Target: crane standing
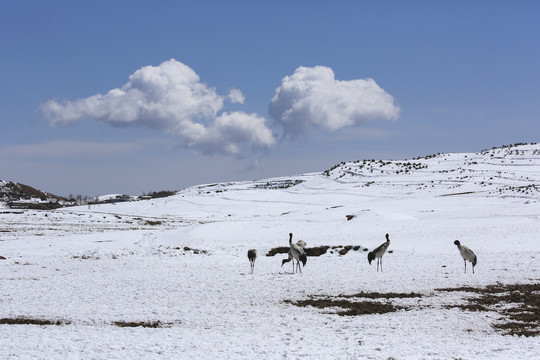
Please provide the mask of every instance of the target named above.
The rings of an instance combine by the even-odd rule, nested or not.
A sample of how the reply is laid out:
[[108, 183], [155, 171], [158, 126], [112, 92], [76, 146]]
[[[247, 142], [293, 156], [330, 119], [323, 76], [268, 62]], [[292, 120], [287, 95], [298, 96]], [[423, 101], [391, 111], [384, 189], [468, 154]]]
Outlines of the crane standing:
[[369, 265], [375, 259], [377, 259], [377, 272], [379, 267], [379, 262], [381, 266], [381, 272], [382, 270], [382, 257], [385, 253], [390, 244], [389, 234], [386, 234], [386, 237], [387, 241], [376, 248], [372, 251], [368, 253], [368, 259]]
[[[289, 248], [288, 254], [288, 258], [282, 260], [282, 267], [284, 264], [293, 260], [293, 257], [290, 249]], [[307, 245], [305, 241], [301, 240], [300, 240], [296, 242], [296, 245], [306, 252], [305, 251], [304, 249], [306, 245]], [[293, 274], [295, 271], [295, 266], [299, 268], [299, 264], [295, 264], [293, 261]], [[302, 260], [302, 258], [301, 257], [301, 261], [303, 261], [304, 267], [305, 265], [305, 261]]]
[[255, 249], [250, 249], [247, 254], [250, 264], [251, 274], [253, 274], [255, 261], [257, 257], [257, 250]]
[[[303, 248], [297, 244], [293, 243], [292, 240], [293, 235], [291, 232], [289, 235], [289, 242], [290, 248], [289, 252], [294, 260], [296, 260], [297, 269], [298, 269], [301, 274], [302, 272], [300, 265], [301, 261], [304, 267], [308, 259], [307, 258], [305, 252]], [[293, 272], [294, 270], [294, 264], [293, 266]], [[282, 261], [282, 265], [284, 264]]]
[[466, 272], [466, 262], [469, 261], [472, 263], [472, 267], [473, 273], [474, 275], [474, 268], [477, 263], [477, 257], [473, 251], [469, 248], [467, 246], [461, 245], [460, 241], [455, 239], [454, 243], [457, 247], [461, 255], [464, 260], [465, 268], [465, 274]]

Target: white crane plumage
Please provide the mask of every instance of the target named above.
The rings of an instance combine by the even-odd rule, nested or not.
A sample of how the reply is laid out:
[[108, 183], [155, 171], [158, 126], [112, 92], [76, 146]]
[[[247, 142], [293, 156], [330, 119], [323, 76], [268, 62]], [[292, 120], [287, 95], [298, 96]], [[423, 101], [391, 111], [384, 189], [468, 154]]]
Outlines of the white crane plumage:
[[461, 245], [460, 241], [455, 239], [454, 243], [457, 247], [461, 255], [464, 260], [465, 268], [465, 274], [466, 272], [466, 262], [469, 261], [472, 263], [472, 267], [473, 273], [474, 275], [474, 268], [477, 263], [477, 257], [473, 251], [469, 248], [467, 246]]
[[369, 265], [375, 259], [377, 259], [377, 272], [379, 267], [379, 262], [381, 266], [381, 272], [382, 270], [382, 258], [390, 244], [389, 234], [386, 234], [386, 237], [387, 241], [376, 248], [372, 251], [368, 253], [368, 259]]
[[[304, 267], [308, 259], [307, 258], [304, 249], [299, 245], [292, 242], [293, 233], [289, 233], [289, 242], [290, 248], [289, 252], [293, 259], [296, 260], [296, 266], [300, 273], [302, 273], [301, 266], [300, 268], [300, 263], [301, 261]], [[293, 273], [295, 272], [294, 265], [294, 261], [293, 264]], [[282, 262], [282, 267], [284, 263], [285, 262]], [[305, 241], [304, 244], [305, 246]]]
[[257, 257], [257, 250], [255, 249], [250, 249], [247, 254], [250, 264], [251, 274], [253, 274], [254, 270], [254, 264]]
[[[288, 254], [288, 258], [282, 260], [282, 266], [286, 263], [287, 263], [293, 260], [293, 257], [290, 249], [289, 248]], [[300, 240], [296, 242], [296, 245], [300, 247], [305, 253], [305, 246], [307, 245], [305, 241], [301, 240]], [[299, 264], [297, 263], [296, 265], [293, 261], [293, 274], [295, 271], [295, 264], [299, 269]], [[305, 266], [305, 261], [304, 264]]]

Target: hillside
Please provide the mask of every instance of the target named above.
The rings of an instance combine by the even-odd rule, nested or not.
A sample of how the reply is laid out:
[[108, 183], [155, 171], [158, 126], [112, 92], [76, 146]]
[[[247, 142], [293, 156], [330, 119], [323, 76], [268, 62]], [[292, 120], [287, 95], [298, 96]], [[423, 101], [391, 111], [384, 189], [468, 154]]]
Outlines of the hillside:
[[[490, 196], [523, 195], [537, 196], [540, 191], [540, 178], [538, 174], [540, 159], [540, 144], [517, 144], [484, 150], [476, 153], [460, 153], [436, 154], [409, 160], [380, 160], [370, 159], [342, 162], [321, 173], [339, 183], [360, 184], [364, 187], [377, 186], [401, 187], [406, 193], [412, 190], [425, 190], [429, 193], [440, 196], [459, 195], [471, 192]], [[286, 189], [304, 183], [306, 174], [284, 178], [266, 179], [250, 182], [235, 182], [200, 185], [184, 190], [190, 192], [197, 188], [199, 194], [218, 193], [238, 188], [263, 189]], [[27, 185], [0, 180], [0, 201], [9, 202], [30, 198], [66, 200], [65, 198], [35, 189]], [[139, 197], [117, 194], [98, 197], [88, 200], [89, 204], [128, 201], [173, 196], [175, 191], [163, 191]]]
[[[539, 351], [540, 244], [537, 237], [540, 232], [540, 145], [515, 145], [472, 153], [439, 154], [410, 160], [373, 160], [344, 162], [325, 172], [261, 180], [197, 185], [168, 197], [129, 202], [80, 206], [47, 211], [7, 210], [0, 213], [0, 345], [6, 358], [90, 357], [95, 358], [276, 358], [347, 359], [488, 358], [493, 359], [536, 358]], [[294, 274], [291, 263], [284, 264], [290, 232], [294, 241], [305, 240], [308, 259], [301, 273]], [[384, 242], [386, 233], [392, 242], [383, 258], [384, 272], [367, 262], [367, 251]], [[473, 275], [469, 262], [466, 274], [455, 240], [471, 248], [479, 258]], [[252, 275], [246, 254], [249, 248], [259, 252]]]
[[3, 201], [11, 207], [40, 209], [44, 210], [57, 208], [62, 206], [61, 203], [65, 203], [66, 199], [62, 197], [36, 189], [30, 186], [10, 181], [0, 180], [0, 206]]
[[400, 161], [368, 160], [341, 163], [323, 173], [327, 176], [343, 183], [364, 183], [364, 186], [380, 185], [401, 186], [418, 190], [426, 190], [436, 195], [451, 195], [467, 193], [480, 193], [489, 196], [498, 196], [511, 194], [538, 195], [540, 188], [539, 180], [540, 146], [535, 144], [532, 145], [521, 145], [490, 149], [475, 153], [438, 154], [416, 159]]
[[30, 186], [22, 184], [4, 180], [0, 180], [0, 201], [9, 202], [16, 201], [21, 199], [25, 199], [38, 198], [44, 200], [50, 198], [58, 200], [65, 200], [64, 198], [56, 195], [38, 190]]
[[[358, 192], [386, 191], [405, 196], [413, 194], [422, 194], [432, 196], [446, 196], [470, 194], [492, 197], [519, 196], [534, 199], [540, 198], [540, 144], [518, 144], [485, 150], [475, 153], [460, 153], [438, 154], [407, 160], [362, 160], [343, 162], [321, 173], [328, 179], [334, 182], [333, 186], [348, 185], [358, 188]], [[199, 194], [219, 193], [235, 189], [286, 189], [303, 183], [309, 178], [318, 177], [317, 173], [296, 176], [249, 182], [203, 185], [195, 187]]]

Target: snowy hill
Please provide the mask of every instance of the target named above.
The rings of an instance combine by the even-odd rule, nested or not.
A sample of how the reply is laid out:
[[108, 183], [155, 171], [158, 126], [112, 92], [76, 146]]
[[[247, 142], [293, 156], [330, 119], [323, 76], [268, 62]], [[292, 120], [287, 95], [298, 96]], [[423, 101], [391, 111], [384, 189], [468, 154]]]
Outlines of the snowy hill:
[[513, 194], [520, 194], [537, 195], [540, 190], [538, 168], [540, 161], [540, 148], [539, 144], [495, 148], [476, 153], [439, 154], [411, 160], [399, 161], [368, 160], [342, 163], [331, 169], [323, 172], [328, 176], [338, 181], [347, 183], [364, 182], [366, 186], [389, 184], [393, 186], [402, 186], [416, 190], [426, 190], [432, 194], [445, 195], [460, 194], [470, 192], [493, 196]]
[[[325, 172], [262, 180], [193, 186], [166, 198], [58, 209], [53, 211], [7, 210], [0, 214], [0, 285], [0, 345], [6, 358], [92, 357], [97, 358], [309, 358], [313, 359], [388, 358], [534, 358], [540, 351], [538, 314], [540, 234], [540, 144], [496, 148], [476, 153], [439, 154], [405, 161], [364, 160], [341, 163]], [[328, 250], [322, 256], [309, 256], [302, 274], [292, 274], [292, 264], [280, 265], [288, 256], [271, 250], [288, 245], [288, 234], [293, 232], [293, 241], [304, 240], [308, 248], [323, 247]], [[384, 241], [388, 233], [392, 243], [383, 258], [384, 272], [369, 264], [364, 249], [373, 249]], [[470, 262], [465, 275], [463, 261], [453, 241], [457, 239], [474, 250], [479, 259], [473, 275]], [[254, 274], [250, 275], [247, 252], [252, 247], [258, 251]]]
[[45, 200], [48, 198], [58, 200], [65, 200], [64, 198], [45, 192], [38, 190], [27, 185], [22, 184], [10, 181], [0, 180], [0, 202], [10, 202], [17, 201], [21, 199], [29, 199], [36, 198]]

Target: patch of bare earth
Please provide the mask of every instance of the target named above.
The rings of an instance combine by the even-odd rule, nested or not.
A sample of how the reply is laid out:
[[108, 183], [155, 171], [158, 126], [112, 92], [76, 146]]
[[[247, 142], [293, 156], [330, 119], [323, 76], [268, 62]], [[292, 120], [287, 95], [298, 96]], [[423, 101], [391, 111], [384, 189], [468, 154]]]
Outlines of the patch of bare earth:
[[[463, 298], [467, 303], [459, 304], [442, 305], [446, 309], [457, 309], [474, 312], [478, 311], [497, 312], [502, 318], [491, 326], [502, 335], [533, 336], [540, 336], [540, 284], [498, 284], [479, 288], [471, 287], [434, 289], [438, 292], [459, 292], [476, 294], [472, 296]], [[425, 296], [417, 293], [379, 293], [361, 292], [353, 295], [342, 294], [335, 296], [318, 295], [308, 297], [308, 299], [295, 301], [285, 300], [285, 303], [301, 307], [311, 306], [315, 308], [329, 310], [325, 313], [331, 313], [343, 316], [353, 316], [390, 313], [400, 310], [422, 310], [423, 306], [415, 305], [394, 305], [391, 299], [418, 298]]]
[[467, 304], [455, 305], [448, 305], [447, 308], [457, 308], [468, 311], [492, 311], [496, 312], [502, 316], [501, 321], [492, 325], [495, 330], [505, 335], [532, 336], [540, 336], [540, 284], [498, 284], [496, 285], [490, 285], [483, 288], [474, 288], [470, 287], [435, 289], [439, 291], [465, 292], [477, 294], [476, 296], [466, 298]]
[[49, 325], [54, 325], [58, 326], [63, 325], [69, 325], [71, 322], [64, 320], [52, 320], [36, 318], [20, 317], [14, 318], [0, 318], [0, 325], [38, 325], [42, 326]]
[[[323, 296], [324, 297], [315, 297], [305, 300], [294, 301], [286, 300], [285, 302], [296, 306], [303, 307], [310, 306], [321, 309], [340, 309], [340, 310], [330, 312], [342, 316], [353, 316], [377, 314], [382, 314], [409, 309], [406, 307], [392, 304], [391, 299], [396, 298], [409, 298], [422, 297], [422, 294], [412, 293], [369, 293], [361, 292], [353, 295]], [[368, 300], [357, 300], [359, 299], [372, 299], [387, 300], [383, 302]]]
[[164, 323], [159, 320], [157, 321], [133, 322], [118, 321], [114, 322], [113, 321], [113, 325], [120, 327], [140, 327], [153, 328], [157, 328], [170, 327], [171, 325], [172, 324]]
[[[304, 249], [307, 256], [310, 257], [315, 257], [323, 255], [327, 253], [334, 254], [335, 251], [339, 255], [346, 255], [350, 251], [367, 251], [368, 249], [360, 245], [345, 245], [347, 246], [339, 245], [331, 246], [325, 245], [314, 247], [307, 247]], [[289, 245], [280, 247], [273, 248], [265, 255], [269, 257], [279, 254], [287, 254], [290, 249]]]
[[[48, 319], [40, 318], [25, 317], [21, 316], [22, 317], [4, 318], [0, 318], [0, 325], [34, 325], [43, 326], [56, 325], [54, 326], [70, 325], [71, 321], [63, 319], [52, 320]], [[163, 322], [158, 320], [156, 321], [118, 321], [112, 322], [112, 325], [119, 327], [123, 327], [127, 328], [132, 327], [159, 328], [171, 327], [174, 323]]]

